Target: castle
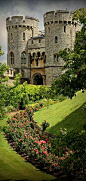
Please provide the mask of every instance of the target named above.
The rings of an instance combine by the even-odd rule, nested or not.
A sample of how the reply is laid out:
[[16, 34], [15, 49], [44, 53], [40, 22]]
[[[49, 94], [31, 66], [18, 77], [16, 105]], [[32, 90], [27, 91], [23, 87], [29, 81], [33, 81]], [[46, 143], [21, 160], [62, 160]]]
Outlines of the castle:
[[7, 59], [7, 63], [10, 67], [7, 73], [7, 75], [11, 78], [9, 79], [14, 79], [15, 75], [20, 72], [22, 75], [21, 82], [27, 81], [28, 83], [38, 85], [51, 85], [54, 79], [58, 79], [59, 78], [61, 74], [61, 70], [64, 64], [64, 63], [63, 59], [58, 56], [58, 53], [60, 49], [69, 48], [72, 50], [74, 47], [74, 43], [77, 31], [80, 31], [81, 25], [80, 27], [79, 21], [72, 21], [73, 14], [72, 12], [70, 13], [67, 9], [65, 10], [61, 10], [51, 11], [44, 14], [44, 23], [45, 33], [39, 30], [39, 20], [28, 16], [22, 17], [24, 16], [16, 16], [8, 17], [6, 20], [6, 27], [8, 35], [8, 48]]

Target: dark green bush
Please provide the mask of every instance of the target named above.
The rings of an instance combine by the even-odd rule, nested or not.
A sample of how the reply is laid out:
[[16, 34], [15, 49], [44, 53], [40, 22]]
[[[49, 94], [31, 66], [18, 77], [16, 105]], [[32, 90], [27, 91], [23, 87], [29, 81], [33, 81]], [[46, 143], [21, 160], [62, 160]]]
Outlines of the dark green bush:
[[69, 174], [70, 172], [73, 176], [75, 174], [76, 176], [80, 178], [81, 175], [83, 181], [86, 176], [86, 170], [85, 172], [86, 168], [86, 131], [84, 131], [80, 133], [75, 131], [70, 131], [72, 132], [69, 132], [65, 135], [60, 135], [55, 139], [51, 141], [52, 149], [52, 153], [55, 153], [55, 155], [61, 156], [67, 152], [70, 151], [68, 152], [72, 153], [63, 163], [62, 161], [61, 168], [62, 168], [64, 172]]

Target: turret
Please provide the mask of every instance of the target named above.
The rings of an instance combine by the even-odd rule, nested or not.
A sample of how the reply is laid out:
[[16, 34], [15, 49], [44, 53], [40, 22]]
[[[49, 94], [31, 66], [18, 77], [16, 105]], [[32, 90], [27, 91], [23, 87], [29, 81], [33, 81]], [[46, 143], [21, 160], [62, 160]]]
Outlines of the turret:
[[50, 86], [52, 82], [55, 78], [59, 78], [59, 77], [61, 74], [61, 70], [64, 64], [63, 60], [59, 57], [58, 58], [58, 53], [60, 50], [61, 49], [68, 48], [72, 49], [74, 48], [74, 44], [76, 33], [76, 31], [80, 29], [80, 26], [78, 20], [76, 23], [76, 21], [74, 22], [72, 21], [73, 13], [71, 13], [67, 10], [57, 10], [55, 11], [51, 11], [44, 14], [44, 18], [45, 34], [45, 41], [46, 63], [46, 67], [49, 67], [47, 68], [46, 69], [46, 83], [50, 84]]
[[[37, 36], [39, 32], [39, 20], [28, 16], [25, 16], [25, 18], [22, 16], [11, 16], [13, 17], [8, 17], [6, 20], [6, 26], [8, 34], [8, 48], [7, 63], [10, 67], [14, 69], [14, 74], [23, 71], [24, 73], [23, 72], [24, 77], [30, 77], [30, 66], [30, 62], [28, 62], [28, 43], [27, 43], [29, 38], [33, 36]], [[29, 70], [27, 70], [28, 68]]]

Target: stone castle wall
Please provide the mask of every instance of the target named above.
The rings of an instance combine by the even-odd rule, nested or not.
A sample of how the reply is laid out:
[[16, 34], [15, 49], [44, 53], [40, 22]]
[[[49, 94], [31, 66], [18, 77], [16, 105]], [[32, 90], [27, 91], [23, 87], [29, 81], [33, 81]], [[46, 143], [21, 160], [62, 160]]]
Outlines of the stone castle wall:
[[45, 44], [46, 60], [46, 64], [45, 66], [49, 68], [46, 68], [46, 84], [50, 85], [54, 78], [55, 77], [57, 77], [58, 78], [61, 73], [61, 68], [64, 64], [62, 58], [58, 57], [58, 59], [54, 57], [56, 56], [57, 58], [59, 50], [61, 49], [70, 48], [72, 50], [74, 48], [74, 44], [76, 33], [76, 31], [80, 30], [80, 26], [78, 22], [73, 22], [72, 19], [73, 14], [66, 10], [59, 10], [55, 11], [47, 12], [48, 13], [44, 14], [44, 18], [45, 34]]
[[[8, 53], [7, 62], [11, 69], [16, 73], [21, 72], [23, 78], [28, 78], [31, 84], [32, 82], [33, 84], [33, 78], [35, 74], [39, 73], [43, 76], [43, 80], [44, 84], [49, 85], [54, 81], [52, 80], [59, 78], [61, 74], [61, 70], [64, 64], [64, 62], [62, 58], [58, 57], [58, 53], [60, 49], [69, 48], [72, 50], [74, 47], [74, 43], [77, 31], [80, 31], [81, 26], [80, 25], [78, 21], [72, 21], [73, 14], [71, 11], [71, 13], [67, 10], [58, 10], [54, 11], [51, 11], [44, 14], [44, 19], [45, 35], [43, 35], [41, 31], [39, 29], [39, 20], [31, 17], [27, 16], [25, 18], [22, 16], [16, 16], [10, 17], [6, 19], [6, 26], [8, 34]], [[24, 51], [26, 54], [26, 64], [21, 64], [21, 53]], [[10, 58], [10, 53], [13, 52], [14, 56], [14, 64], [12, 64]], [[38, 52], [40, 52], [40, 56], [38, 56]], [[13, 71], [11, 76], [12, 77], [13, 75]], [[37, 62], [38, 60], [38, 64], [37, 66]], [[24, 38], [22, 37], [25, 36]]]
[[[8, 49], [7, 62], [9, 66], [15, 70], [17, 69], [19, 73], [20, 71], [21, 73], [21, 69], [25, 70], [24, 71], [24, 74], [25, 78], [29, 77], [30, 79], [30, 62], [28, 60], [28, 43], [27, 43], [29, 38], [34, 35], [37, 36], [39, 31], [39, 20], [35, 19], [36, 18], [31, 18], [27, 16], [26, 15], [25, 20], [23, 16], [12, 16], [14, 17], [10, 17], [6, 19], [6, 26], [8, 34]], [[26, 64], [22, 65], [21, 64], [21, 54], [24, 50], [26, 53]], [[15, 59], [13, 66], [10, 62], [10, 53], [13, 52], [14, 54], [14, 61]], [[24, 34], [25, 38], [23, 41], [23, 32], [25, 35]]]

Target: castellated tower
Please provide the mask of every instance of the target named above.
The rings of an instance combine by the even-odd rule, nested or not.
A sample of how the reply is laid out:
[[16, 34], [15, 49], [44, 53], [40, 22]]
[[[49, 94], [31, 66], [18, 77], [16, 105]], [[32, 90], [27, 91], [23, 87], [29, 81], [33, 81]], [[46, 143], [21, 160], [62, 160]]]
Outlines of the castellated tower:
[[59, 53], [60, 49], [69, 48], [72, 50], [74, 48], [74, 44], [76, 33], [76, 32], [80, 30], [81, 26], [80, 26], [79, 22], [72, 21], [72, 19], [73, 13], [69, 13], [69, 11], [67, 10], [59, 10], [55, 11], [47, 12], [48, 13], [44, 14], [44, 18], [45, 34], [45, 44], [46, 60], [45, 69], [46, 79], [46, 83], [47, 85], [51, 85], [52, 81], [56, 78], [60, 78], [59, 77], [61, 74], [61, 70], [64, 64], [63, 60], [59, 57], [58, 56], [58, 51]]
[[64, 63], [63, 59], [58, 56], [58, 52], [62, 49], [69, 48], [72, 50], [74, 47], [74, 43], [77, 31], [80, 31], [81, 27], [78, 21], [72, 21], [73, 13], [71, 13], [67, 10], [58, 10], [54, 11], [48, 12], [44, 14], [44, 21], [45, 33], [39, 30], [39, 20], [28, 16], [22, 17], [24, 16], [13, 16], [6, 19], [6, 25], [8, 36], [8, 48], [7, 63], [9, 66], [8, 76], [11, 78], [14, 78], [16, 74], [20, 72], [22, 75], [22, 79], [21, 77], [22, 82], [26, 80], [29, 83], [37, 85], [51, 85], [54, 79], [58, 79], [60, 77]]
[[9, 71], [10, 71], [9, 75], [11, 76], [9, 77], [14, 77], [16, 73], [18, 73], [20, 72], [25, 79], [30, 78], [30, 62], [28, 58], [28, 39], [33, 36], [37, 36], [39, 32], [39, 20], [35, 19], [36, 18], [32, 18], [28, 16], [25, 17], [25, 18], [22, 16], [11, 16], [13, 17], [8, 17], [6, 20], [6, 26], [8, 34], [8, 50], [7, 59], [7, 63], [10, 67]]

